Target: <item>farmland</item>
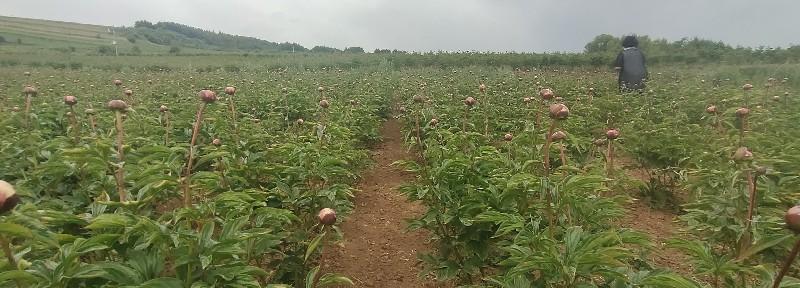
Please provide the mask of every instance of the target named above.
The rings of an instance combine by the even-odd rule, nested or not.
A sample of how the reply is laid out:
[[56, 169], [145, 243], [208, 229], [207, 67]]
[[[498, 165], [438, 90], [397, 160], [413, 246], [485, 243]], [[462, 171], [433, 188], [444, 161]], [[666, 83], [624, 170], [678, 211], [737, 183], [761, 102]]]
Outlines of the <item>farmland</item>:
[[784, 217], [800, 196], [799, 85], [800, 66], [790, 61], [778, 63], [735, 55], [742, 63], [703, 65], [665, 61], [652, 67], [645, 91], [620, 94], [612, 68], [593, 64], [591, 55], [382, 54], [312, 53], [250, 53], [182, 47], [183, 55], [169, 54], [166, 46], [138, 41], [145, 55], [96, 56], [91, 48], [121, 36], [103, 34], [103, 27], [57, 25], [47, 28], [4, 16], [3, 35], [45, 37], [26, 48], [19, 45], [0, 46], [0, 179], [11, 184], [20, 203], [0, 216], [0, 284], [4, 287], [320, 287], [344, 285], [379, 287], [770, 287], [783, 267], [787, 267], [781, 287], [800, 287], [798, 265], [784, 265], [797, 240], [798, 219]]

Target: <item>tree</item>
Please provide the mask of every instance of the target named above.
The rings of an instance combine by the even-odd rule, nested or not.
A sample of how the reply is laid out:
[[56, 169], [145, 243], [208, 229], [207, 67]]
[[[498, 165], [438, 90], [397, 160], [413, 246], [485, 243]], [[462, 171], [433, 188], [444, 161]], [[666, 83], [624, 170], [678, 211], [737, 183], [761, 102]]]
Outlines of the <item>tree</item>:
[[597, 36], [590, 42], [585, 45], [584, 51], [587, 53], [606, 53], [611, 51], [615, 51], [621, 48], [621, 43], [620, 39], [608, 34], [602, 34]]
[[361, 47], [349, 47], [345, 49], [344, 52], [349, 53], [365, 53], [364, 49]]
[[98, 47], [98, 54], [105, 55], [113, 55], [114, 53], [114, 48], [110, 46], [106, 45], [103, 45]]
[[134, 27], [137, 28], [143, 27], [153, 29], [155, 28], [153, 24], [153, 23], [150, 22], [145, 20], [138, 20], [140, 21], [136, 21]]
[[172, 54], [176, 54], [180, 53], [181, 49], [177, 46], [173, 46], [169, 49], [168, 53]]
[[309, 51], [316, 53], [327, 53], [340, 52], [340, 50], [335, 48], [323, 46], [315, 46]]
[[5, 43], [7, 42], [5, 38], [2, 36], [0, 36], [0, 43]]

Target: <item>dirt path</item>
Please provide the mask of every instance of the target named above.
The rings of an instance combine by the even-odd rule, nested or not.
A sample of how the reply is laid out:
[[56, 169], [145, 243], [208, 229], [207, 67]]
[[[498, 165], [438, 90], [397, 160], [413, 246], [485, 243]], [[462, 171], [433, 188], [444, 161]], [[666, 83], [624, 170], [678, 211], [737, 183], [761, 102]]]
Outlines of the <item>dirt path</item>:
[[[666, 242], [672, 238], [678, 237], [679, 225], [677, 215], [672, 212], [658, 209], [653, 209], [645, 200], [634, 198], [633, 201], [624, 207], [629, 211], [616, 223], [621, 227], [630, 228], [647, 234], [650, 238], [654, 246], [648, 255], [648, 261], [658, 267], [667, 268], [685, 276], [691, 275], [693, 269], [689, 262], [689, 257], [681, 251], [666, 247]], [[626, 157], [620, 161], [629, 176], [645, 182], [649, 182], [649, 177], [648, 172], [641, 168], [637, 168], [632, 159]], [[631, 193], [635, 198], [636, 193]]]
[[670, 239], [676, 237], [679, 227], [675, 221], [678, 216], [670, 212], [651, 208], [648, 203], [637, 199], [630, 204], [626, 206], [628, 213], [617, 223], [621, 227], [630, 228], [647, 234], [650, 238], [654, 246], [648, 255], [647, 260], [656, 266], [670, 269], [682, 275], [691, 275], [692, 268], [688, 261], [689, 257], [679, 250], [667, 248], [665, 243]]
[[341, 228], [344, 235], [343, 244], [327, 246], [323, 254], [324, 264], [323, 271], [339, 273], [348, 277], [355, 283], [355, 287], [438, 287], [433, 280], [419, 278], [421, 265], [417, 259], [417, 254], [429, 249], [429, 235], [422, 231], [407, 231], [407, 219], [416, 217], [424, 213], [424, 206], [417, 203], [410, 203], [396, 188], [404, 182], [412, 180], [413, 176], [391, 165], [394, 161], [411, 158], [404, 147], [400, 124], [391, 117], [382, 127], [383, 142], [371, 152], [375, 163], [374, 167], [364, 173], [354, 200], [355, 210], [342, 224]]

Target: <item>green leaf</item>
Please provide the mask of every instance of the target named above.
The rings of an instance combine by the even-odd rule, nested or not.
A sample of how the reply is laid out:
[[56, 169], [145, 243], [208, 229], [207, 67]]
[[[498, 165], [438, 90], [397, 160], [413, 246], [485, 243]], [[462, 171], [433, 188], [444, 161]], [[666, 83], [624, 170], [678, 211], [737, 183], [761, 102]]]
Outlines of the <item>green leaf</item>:
[[17, 224], [11, 223], [0, 223], [0, 234], [4, 235], [20, 237], [27, 238], [32, 238], [33, 236], [31, 231], [27, 228], [23, 226]]
[[241, 217], [231, 220], [227, 221], [223, 226], [223, 228], [219, 238], [220, 241], [223, 241], [231, 239], [235, 239], [240, 232], [241, 228], [246, 224], [250, 217], [244, 216], [246, 217]]
[[321, 267], [317, 266], [313, 268], [308, 272], [308, 273], [305, 280], [305, 287], [308, 288], [314, 288], [314, 280], [315, 280], [320, 268]]
[[212, 239], [212, 238], [215, 227], [215, 223], [212, 221], [210, 222], [206, 222], [203, 226], [200, 232], [198, 243], [200, 247], [207, 248], [212, 246], [217, 243]]
[[181, 288], [183, 283], [178, 279], [173, 278], [169, 278], [163, 277], [165, 278], [158, 278], [150, 280], [141, 284], [138, 288]]
[[325, 287], [331, 285], [349, 285], [351, 286], [355, 284], [348, 278], [344, 276], [336, 274], [330, 273], [326, 273], [325, 275], [321, 276], [318, 282], [316, 287]]
[[74, 272], [70, 277], [78, 279], [84, 279], [99, 278], [105, 276], [106, 272], [96, 265], [92, 264], [87, 264], [79, 267]]
[[324, 232], [319, 235], [313, 239], [307, 248], [305, 253], [304, 262], [308, 262], [307, 261], [310, 256], [317, 248], [321, 241], [324, 237], [326, 233]]
[[135, 285], [143, 281], [137, 271], [125, 265], [119, 263], [109, 262], [95, 264], [98, 268], [105, 272], [101, 277], [118, 284], [123, 285]]
[[647, 285], [647, 287], [662, 288], [697, 288], [701, 287], [698, 283], [675, 274], [669, 273], [662, 273], [655, 275], [649, 276], [640, 284]]
[[31, 282], [36, 280], [36, 279], [31, 273], [21, 270], [10, 270], [12, 271], [7, 271], [0, 273], [0, 283], [2, 283], [13, 280], [22, 280]]
[[102, 214], [92, 220], [90, 224], [85, 227], [88, 229], [106, 229], [123, 228], [132, 226], [136, 221], [134, 218], [128, 215], [118, 214]]
[[792, 238], [792, 235], [773, 235], [766, 238], [751, 246], [746, 250], [740, 253], [739, 257], [736, 259], [739, 261], [747, 259], [752, 256], [762, 251], [772, 247], [785, 241], [788, 239]]

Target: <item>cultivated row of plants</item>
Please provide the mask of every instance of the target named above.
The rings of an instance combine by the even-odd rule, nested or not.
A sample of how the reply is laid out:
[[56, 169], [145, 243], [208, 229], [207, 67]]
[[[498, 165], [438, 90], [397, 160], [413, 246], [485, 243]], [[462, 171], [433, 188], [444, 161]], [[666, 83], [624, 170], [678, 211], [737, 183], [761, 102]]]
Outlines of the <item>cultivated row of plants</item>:
[[[423, 201], [430, 209], [411, 226], [431, 230], [438, 245], [435, 252], [423, 256], [427, 268], [441, 279], [453, 279], [460, 284], [505, 287], [761, 287], [796, 287], [795, 267], [783, 263], [792, 263], [798, 215], [786, 211], [796, 203], [799, 184], [797, 178], [797, 133], [792, 129], [800, 110], [791, 97], [789, 79], [771, 79], [754, 88], [741, 74], [734, 80], [700, 74], [654, 73], [646, 92], [621, 94], [606, 79], [614, 79], [610, 73], [586, 70], [483, 71], [419, 69], [406, 74], [395, 89], [402, 100], [398, 109], [406, 123], [408, 144], [419, 154], [419, 161], [398, 163], [419, 175], [417, 181], [403, 188], [410, 199]], [[692, 275], [681, 275], [647, 262], [645, 255], [656, 246], [644, 234], [617, 226], [612, 222], [628, 213], [623, 205], [630, 196], [641, 197], [667, 208], [686, 203], [680, 210], [686, 230], [668, 245], [684, 252], [692, 263]], [[642, 167], [649, 172], [650, 179], [636, 180], [625, 170]]]
[[368, 145], [379, 138], [378, 128], [386, 111], [387, 77], [328, 70], [314, 73], [281, 71], [233, 74], [227, 73], [162, 72], [115, 74], [89, 70], [69, 72], [48, 70], [27, 71], [11, 69], [0, 72], [0, 164], [0, 243], [4, 256], [0, 262], [0, 285], [11, 287], [235, 287], [292, 286], [319, 287], [350, 282], [345, 276], [321, 273], [318, 258], [320, 246], [339, 237], [335, 213], [348, 213], [358, 171], [368, 165]]

